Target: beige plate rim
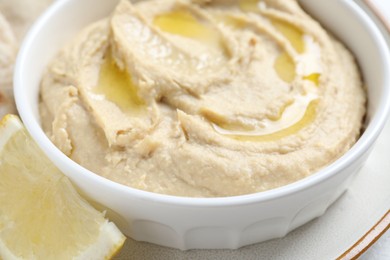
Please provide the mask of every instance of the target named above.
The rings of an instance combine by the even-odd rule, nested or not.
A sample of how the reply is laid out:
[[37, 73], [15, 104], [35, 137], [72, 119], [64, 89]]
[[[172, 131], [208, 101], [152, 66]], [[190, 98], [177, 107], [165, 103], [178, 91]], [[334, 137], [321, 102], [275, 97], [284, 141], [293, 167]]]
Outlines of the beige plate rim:
[[367, 232], [354, 244], [350, 248], [337, 258], [338, 260], [357, 259], [365, 252], [390, 228], [390, 210], [388, 210], [382, 218]]

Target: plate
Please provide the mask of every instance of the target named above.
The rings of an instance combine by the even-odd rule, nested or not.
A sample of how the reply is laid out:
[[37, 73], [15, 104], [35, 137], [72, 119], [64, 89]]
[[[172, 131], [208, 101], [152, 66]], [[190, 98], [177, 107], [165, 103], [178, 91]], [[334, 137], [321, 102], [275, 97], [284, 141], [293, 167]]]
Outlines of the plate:
[[[390, 225], [390, 161], [388, 157], [390, 142], [390, 120], [389, 120], [377, 142], [370, 157], [358, 174], [345, 194], [332, 205], [323, 216], [314, 220], [290, 233], [286, 237], [245, 247], [237, 250], [199, 250], [181, 251], [128, 239], [121, 252], [113, 259], [117, 260], [134, 259], [215, 259], [333, 259], [339, 258], [344, 259], [357, 258], [381, 236]], [[363, 1], [372, 1], [373, 6], [381, 6], [376, 4], [377, 0], [356, 0], [357, 3], [365, 9], [381, 28], [382, 32], [387, 35], [387, 39], [390, 47], [390, 35], [381, 21], [367, 6]]]

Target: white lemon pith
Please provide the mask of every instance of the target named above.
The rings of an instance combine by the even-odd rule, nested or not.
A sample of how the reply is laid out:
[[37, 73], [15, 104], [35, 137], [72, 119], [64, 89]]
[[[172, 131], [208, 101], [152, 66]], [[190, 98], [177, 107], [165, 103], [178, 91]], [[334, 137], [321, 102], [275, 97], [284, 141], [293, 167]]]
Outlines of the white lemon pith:
[[115, 225], [104, 218], [104, 214], [95, 209], [77, 193], [67, 177], [62, 174], [47, 158], [28, 134], [17, 116], [7, 115], [0, 123], [0, 259], [109, 259], [122, 247], [125, 238]]

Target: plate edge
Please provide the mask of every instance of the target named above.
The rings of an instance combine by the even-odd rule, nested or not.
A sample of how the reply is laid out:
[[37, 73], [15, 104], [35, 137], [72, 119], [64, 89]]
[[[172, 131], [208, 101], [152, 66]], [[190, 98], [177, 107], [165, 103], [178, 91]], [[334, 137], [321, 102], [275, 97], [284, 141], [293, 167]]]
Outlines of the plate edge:
[[354, 244], [341, 255], [336, 259], [338, 260], [357, 259], [375, 243], [390, 227], [390, 210], [388, 210], [376, 224], [367, 232]]

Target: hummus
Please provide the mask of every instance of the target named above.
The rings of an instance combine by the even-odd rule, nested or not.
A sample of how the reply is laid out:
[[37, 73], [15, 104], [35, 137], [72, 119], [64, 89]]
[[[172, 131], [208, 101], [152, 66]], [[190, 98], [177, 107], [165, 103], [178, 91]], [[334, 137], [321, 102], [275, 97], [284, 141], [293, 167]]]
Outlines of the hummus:
[[282, 186], [306, 177], [336, 160], [350, 148], [360, 136], [366, 100], [358, 68], [351, 53], [302, 10], [295, 0], [189, 1], [157, 0], [143, 1], [136, 4], [122, 0], [110, 16], [89, 26], [59, 53], [48, 67], [42, 79], [40, 110], [43, 128], [52, 141], [70, 158], [93, 172], [119, 183], [143, 190], [171, 195], [201, 197], [218, 197], [254, 193]]

